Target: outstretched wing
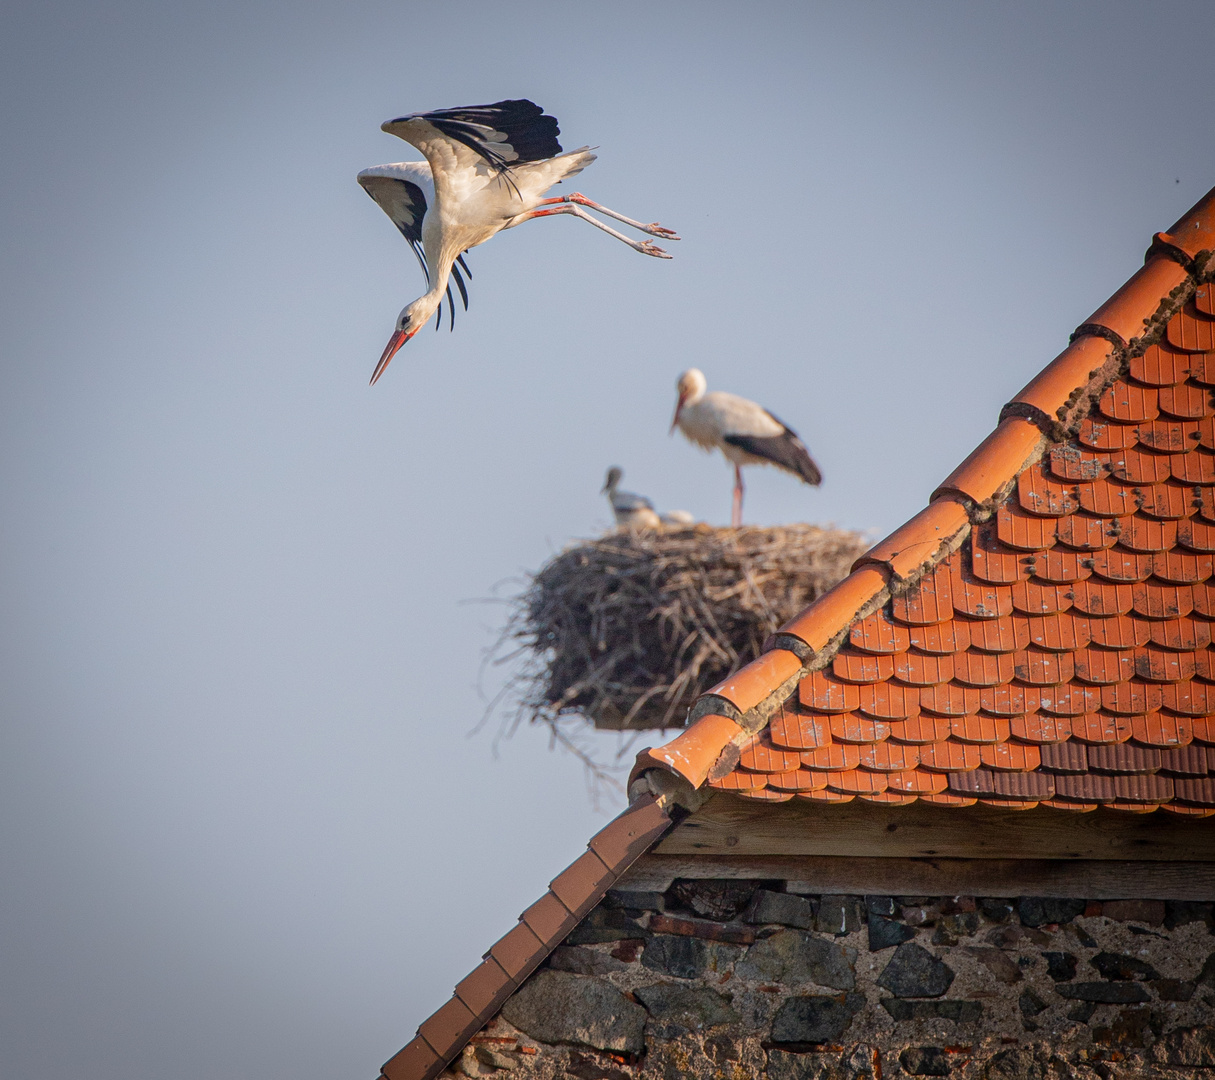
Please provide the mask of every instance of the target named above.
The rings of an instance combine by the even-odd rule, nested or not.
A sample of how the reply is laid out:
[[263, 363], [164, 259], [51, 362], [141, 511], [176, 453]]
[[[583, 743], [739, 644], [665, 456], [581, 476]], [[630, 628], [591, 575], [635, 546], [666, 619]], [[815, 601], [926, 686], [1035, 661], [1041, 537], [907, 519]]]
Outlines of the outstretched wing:
[[792, 473], [811, 486], [818, 486], [822, 480], [821, 472], [798, 435], [772, 413], [765, 409], [764, 413], [783, 429], [780, 434], [773, 436], [757, 436], [731, 433], [723, 436], [723, 441], [744, 451]]
[[[389, 217], [410, 245], [429, 283], [430, 274], [422, 242], [422, 223], [434, 193], [430, 169], [425, 162], [402, 162], [371, 167], [360, 172], [357, 177], [358, 182]], [[468, 307], [467, 289], [461, 273], [461, 266], [470, 280], [472, 275], [461, 255], [451, 270], [466, 311]], [[454, 310], [449, 287], [448, 292], [449, 311], [454, 324]]]
[[466, 148], [500, 173], [515, 164], [548, 159], [561, 153], [558, 124], [555, 118], [544, 113], [541, 107], [525, 98], [482, 105], [438, 110], [407, 115], [384, 123], [381, 128], [410, 142], [430, 158], [434, 150], [433, 142], [439, 137], [457, 145], [452, 148], [460, 165], [467, 165], [471, 162], [461, 160], [460, 147]]
[[[357, 181], [390, 218], [412, 248], [429, 281], [429, 274], [422, 245], [422, 223], [428, 207], [427, 191], [421, 185], [425, 180], [418, 167], [425, 168], [424, 163], [399, 163], [368, 168], [358, 174]], [[433, 197], [433, 186], [427, 182], [426, 186]]]

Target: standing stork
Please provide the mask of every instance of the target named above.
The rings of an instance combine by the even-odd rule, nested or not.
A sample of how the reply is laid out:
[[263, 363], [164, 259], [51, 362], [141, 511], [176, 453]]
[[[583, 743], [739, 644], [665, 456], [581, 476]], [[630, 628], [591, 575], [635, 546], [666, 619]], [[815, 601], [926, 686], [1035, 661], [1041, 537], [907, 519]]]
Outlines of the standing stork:
[[732, 527], [740, 528], [744, 489], [741, 471], [743, 465], [762, 464], [774, 465], [797, 476], [809, 485], [818, 486], [822, 479], [820, 471], [797, 434], [770, 412], [756, 403], [730, 393], [718, 391], [706, 392], [707, 382], [702, 372], [694, 368], [684, 372], [677, 381], [678, 400], [671, 426], [671, 433], [678, 427], [691, 442], [707, 450], [719, 449], [734, 466], [735, 484], [733, 492]]
[[586, 221], [645, 254], [661, 258], [671, 257], [651, 242], [631, 239], [585, 212], [586, 206], [650, 235], [677, 240], [676, 233], [655, 223], [646, 224], [617, 213], [577, 193], [555, 198], [541, 198], [552, 185], [575, 175], [596, 159], [587, 146], [563, 154], [556, 119], [527, 99], [406, 115], [383, 123], [382, 130], [403, 139], [421, 151], [427, 161], [374, 166], [358, 174], [357, 180], [393, 221], [416, 253], [430, 287], [427, 292], [404, 308], [370, 381], [374, 385], [396, 352], [438, 311], [446, 295], [453, 328], [455, 322], [449, 279], [453, 276], [466, 309], [468, 300], [461, 269], [471, 278], [462, 254], [501, 231], [535, 218], [567, 214]]

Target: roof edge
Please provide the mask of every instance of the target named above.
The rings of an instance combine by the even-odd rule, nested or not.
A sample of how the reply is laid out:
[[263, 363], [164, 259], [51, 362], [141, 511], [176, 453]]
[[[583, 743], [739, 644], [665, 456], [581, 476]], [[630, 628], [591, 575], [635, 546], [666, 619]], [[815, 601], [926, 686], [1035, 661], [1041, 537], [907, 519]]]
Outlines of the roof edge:
[[646, 794], [635, 799], [630, 806], [590, 839], [586, 851], [550, 883], [549, 891], [519, 916], [519, 924], [491, 947], [480, 965], [456, 986], [453, 997], [419, 1026], [417, 1036], [381, 1067], [381, 1075], [388, 1080], [432, 1080], [459, 1055], [472, 1036], [489, 1022], [509, 997], [604, 897], [611, 886], [683, 816], [669, 796]]

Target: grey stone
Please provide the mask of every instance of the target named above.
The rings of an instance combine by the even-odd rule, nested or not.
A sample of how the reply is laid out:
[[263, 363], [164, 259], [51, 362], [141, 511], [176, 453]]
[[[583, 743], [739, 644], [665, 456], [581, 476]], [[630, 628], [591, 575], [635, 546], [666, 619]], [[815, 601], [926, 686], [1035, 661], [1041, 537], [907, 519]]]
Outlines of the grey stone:
[[[968, 938], [971, 934], [978, 933], [979, 923], [978, 911], [960, 911], [953, 915], [942, 915], [937, 922], [937, 933], [940, 937], [953, 939], [948, 941], [944, 940], [936, 944], [949, 945], [956, 945], [959, 938]], [[936, 943], [936, 934], [933, 939]]]
[[822, 895], [818, 907], [816, 927], [820, 932], [841, 935], [853, 932], [861, 928], [864, 918], [863, 903], [860, 897], [848, 895]]
[[757, 891], [743, 916], [744, 921], [754, 924], [779, 924], [806, 929], [813, 929], [815, 925], [815, 905], [810, 901], [800, 896], [761, 889]]
[[779, 1008], [773, 1020], [771, 1038], [773, 1042], [792, 1044], [812, 1044], [837, 1040], [850, 1024], [853, 1017], [865, 1004], [865, 997], [857, 992], [830, 996], [805, 996], [788, 998]]
[[474, 1046], [474, 1055], [477, 1060], [493, 1069], [502, 1070], [512, 1069], [520, 1063], [521, 1059], [519, 1055], [494, 1049], [483, 1045]]
[[592, 911], [566, 938], [565, 943], [571, 945], [596, 944], [629, 939], [648, 938], [651, 932], [620, 909], [600, 907]]
[[558, 946], [549, 958], [549, 967], [556, 970], [585, 975], [600, 975], [625, 969], [626, 965], [618, 960], [598, 951], [581, 946]]
[[862, 1043], [855, 1046], [852, 1051], [845, 1056], [843, 1061], [850, 1080], [881, 1080], [881, 1058], [880, 1053], [875, 1047]]
[[871, 951], [877, 951], [900, 944], [914, 937], [917, 932], [914, 928], [907, 926], [900, 922], [871, 913], [868, 917], [868, 946]]
[[612, 889], [608, 891], [605, 897], [605, 905], [634, 910], [664, 911], [665, 906], [663, 893], [657, 891]]
[[974, 1022], [981, 1018], [983, 1011], [983, 1004], [977, 1001], [959, 1000], [908, 1000], [893, 998], [880, 999], [880, 1004], [896, 1022], [907, 1021], [943, 1019], [959, 1022]]
[[1036, 1016], [1050, 1006], [1032, 989], [1027, 989], [1019, 996], [1018, 1005], [1023, 1017], [1030, 1018]]
[[1129, 982], [1081, 982], [1066, 984], [1056, 984], [1056, 990], [1062, 997], [1078, 1000], [1103, 1004], [1123, 1004], [1140, 1002], [1150, 1000], [1147, 992], [1139, 983]]
[[851, 1080], [838, 1054], [809, 1052], [803, 1053], [794, 1053], [771, 1048], [768, 1052], [767, 1071], [767, 1080]]
[[1082, 1024], [1087, 1024], [1092, 1017], [1097, 1007], [1097, 1003], [1093, 1002], [1081, 1002], [1068, 1011], [1067, 1018]]
[[1058, 951], [1047, 951], [1042, 954], [1047, 963], [1047, 974], [1054, 982], [1062, 982], [1074, 979], [1077, 965], [1077, 957], [1070, 953]]
[[531, 977], [503, 1006], [501, 1014], [507, 1021], [537, 1040], [549, 1043], [569, 1043], [618, 1052], [639, 1053], [644, 1049], [644, 1027], [647, 1013], [641, 1006], [627, 1000], [619, 990], [600, 979], [558, 971], [544, 970]]
[[977, 906], [984, 918], [997, 923], [1006, 923], [1012, 916], [1015, 909], [1015, 903], [1009, 899], [993, 898], [978, 898]]
[[1149, 984], [1156, 993], [1158, 998], [1163, 1001], [1174, 1001], [1183, 1002], [1191, 1000], [1196, 989], [1196, 982], [1173, 979], [1160, 979], [1153, 981]]
[[819, 938], [800, 930], [790, 929], [780, 931], [753, 944], [736, 966], [734, 973], [740, 977], [770, 983], [793, 984], [810, 982], [840, 990], [854, 989], [856, 951]]
[[939, 1047], [928, 1046], [924, 1047], [908, 1047], [900, 1053], [899, 1060], [904, 1070], [912, 1075], [921, 1076], [946, 1076], [951, 1072], [952, 1068], [948, 1055]]
[[878, 985], [888, 990], [897, 997], [939, 997], [945, 993], [955, 978], [955, 973], [948, 965], [917, 944], [909, 942], [900, 945], [877, 981]]
[[1171, 900], [1165, 902], [1165, 912], [1164, 927], [1169, 930], [1194, 922], [1205, 922], [1209, 928], [1215, 928], [1215, 906], [1210, 902]]
[[1037, 1061], [1032, 1050], [1027, 1047], [1016, 1047], [1001, 1052], [993, 1056], [985, 1065], [982, 1074], [984, 1080], [1046, 1080], [1047, 1074], [1045, 1067]]
[[1215, 953], [1211, 953], [1207, 958], [1202, 969], [1196, 978], [1196, 982], [1200, 985], [1215, 988]]
[[1021, 924], [1030, 927], [1037, 927], [1048, 924], [1065, 924], [1084, 912], [1087, 902], [1081, 899], [1072, 899], [1029, 897], [1022, 897], [1018, 899], [1017, 909]]
[[1098, 948], [1098, 943], [1079, 923], [1073, 922], [1064, 927], [1065, 932], [1075, 938], [1081, 947], [1088, 948]]
[[1215, 1027], [1203, 1026], [1175, 1030], [1151, 1047], [1151, 1058], [1154, 1063], [1161, 1064], [1195, 1067], [1215, 1067]]
[[896, 913], [896, 906], [893, 896], [868, 896], [864, 897], [867, 913], [873, 915], [890, 917]]
[[990, 946], [968, 946], [963, 950], [968, 954], [973, 956], [981, 962], [999, 981], [1010, 985], [1023, 979], [1023, 975], [1017, 962], [1000, 949]]
[[677, 906], [688, 909], [703, 917], [723, 921], [734, 919], [747, 905], [761, 883], [754, 880], [710, 879], [681, 879], [674, 882], [667, 894], [668, 904], [673, 900]]
[[688, 936], [657, 934], [647, 942], [640, 961], [644, 967], [680, 978], [690, 979], [699, 977], [709, 971], [721, 971], [729, 967], [743, 951], [740, 947]]
[[1149, 964], [1130, 955], [1102, 952], [1091, 958], [1090, 962], [1106, 980], [1139, 980], [1160, 978], [1159, 973]]
[[[698, 1031], [721, 1024], [738, 1023], [740, 1019], [723, 996], [706, 987], [691, 987], [669, 984], [654, 984], [635, 989], [634, 993], [654, 1019], [671, 1028], [687, 1031]], [[664, 1031], [664, 1037], [672, 1037], [680, 1032], [672, 1033]]]

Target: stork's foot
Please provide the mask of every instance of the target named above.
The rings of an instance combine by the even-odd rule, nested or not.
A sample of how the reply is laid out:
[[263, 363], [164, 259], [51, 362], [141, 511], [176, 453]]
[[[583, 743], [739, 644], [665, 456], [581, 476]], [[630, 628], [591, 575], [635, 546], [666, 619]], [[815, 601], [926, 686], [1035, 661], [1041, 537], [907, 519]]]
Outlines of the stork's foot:
[[645, 254], [664, 259], [670, 259], [673, 257], [662, 249], [651, 242], [647, 241], [628, 241], [634, 249]]
[[655, 222], [645, 225], [645, 231], [653, 235], [676, 241], [681, 239], [674, 230], [668, 229]]

